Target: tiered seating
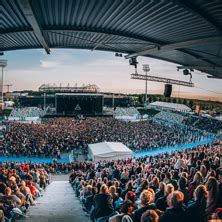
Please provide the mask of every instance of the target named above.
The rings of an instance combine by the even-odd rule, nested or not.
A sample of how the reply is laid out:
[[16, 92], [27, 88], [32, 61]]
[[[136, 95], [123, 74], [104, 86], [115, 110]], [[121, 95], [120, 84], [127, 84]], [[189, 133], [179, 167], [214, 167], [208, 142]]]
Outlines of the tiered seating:
[[[166, 153], [134, 159], [115, 161], [110, 161], [94, 163], [90, 162], [74, 163], [73, 170], [69, 180], [74, 190], [82, 205], [83, 209], [91, 218], [93, 222], [110, 221], [123, 221], [141, 222], [154, 221], [165, 222], [172, 221], [176, 222], [199, 221], [207, 221], [213, 217], [220, 218], [222, 203], [222, 194], [220, 174], [220, 146], [211, 144], [190, 149], [174, 151], [170, 153]], [[155, 220], [145, 220], [151, 213]], [[122, 220], [120, 219], [127, 216], [128, 220]]]
[[24, 108], [14, 108], [11, 113], [10, 116], [11, 117], [25, 118], [30, 117], [37, 117], [41, 116], [45, 114], [43, 110], [41, 108], [35, 107], [26, 107]]
[[181, 124], [184, 120], [185, 117], [184, 116], [180, 114], [167, 111], [162, 111], [160, 112], [154, 116], [154, 118], [159, 119], [170, 122], [173, 122]]
[[212, 133], [217, 133], [221, 131], [222, 131], [222, 121], [211, 118], [204, 117], [198, 116], [189, 116], [189, 118], [184, 119], [183, 123], [188, 126], [191, 126], [198, 129]]
[[139, 114], [138, 110], [134, 107], [124, 108], [117, 107], [115, 111], [115, 116], [127, 116], [131, 117], [138, 116]]
[[47, 168], [44, 169], [45, 165], [37, 164], [35, 165], [31, 163], [11, 163], [7, 162], [5, 163], [1, 163], [0, 168], [0, 221], [4, 221], [9, 222], [14, 221], [18, 218], [22, 217], [26, 217], [26, 214], [30, 206], [35, 206], [37, 202], [38, 197], [42, 196], [46, 187], [50, 182], [50, 175], [46, 171]]

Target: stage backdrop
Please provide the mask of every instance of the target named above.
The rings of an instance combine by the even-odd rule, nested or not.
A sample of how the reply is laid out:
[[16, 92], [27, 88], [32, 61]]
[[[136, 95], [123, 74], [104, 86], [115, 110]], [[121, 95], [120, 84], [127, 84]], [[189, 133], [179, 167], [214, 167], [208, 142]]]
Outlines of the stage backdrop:
[[103, 95], [97, 94], [91, 94], [83, 93], [79, 94], [73, 93], [58, 93], [55, 100], [56, 102], [56, 106], [57, 114], [70, 115], [80, 115], [78, 114], [89, 115], [102, 114], [103, 108]]

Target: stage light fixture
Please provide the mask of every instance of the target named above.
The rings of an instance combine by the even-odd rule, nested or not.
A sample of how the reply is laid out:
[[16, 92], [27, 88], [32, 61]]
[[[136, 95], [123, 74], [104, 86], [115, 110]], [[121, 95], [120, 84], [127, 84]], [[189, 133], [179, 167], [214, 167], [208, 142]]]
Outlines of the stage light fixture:
[[188, 69], [184, 69], [183, 72], [184, 75], [190, 75], [190, 73]]

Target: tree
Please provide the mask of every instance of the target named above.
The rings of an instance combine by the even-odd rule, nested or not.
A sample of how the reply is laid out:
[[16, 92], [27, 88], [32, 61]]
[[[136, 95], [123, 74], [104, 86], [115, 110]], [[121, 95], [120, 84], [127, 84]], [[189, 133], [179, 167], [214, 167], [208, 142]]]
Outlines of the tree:
[[176, 98], [173, 98], [172, 101], [174, 103], [178, 102], [177, 101]]
[[194, 104], [193, 100], [189, 100], [188, 106], [192, 109], [193, 109]]

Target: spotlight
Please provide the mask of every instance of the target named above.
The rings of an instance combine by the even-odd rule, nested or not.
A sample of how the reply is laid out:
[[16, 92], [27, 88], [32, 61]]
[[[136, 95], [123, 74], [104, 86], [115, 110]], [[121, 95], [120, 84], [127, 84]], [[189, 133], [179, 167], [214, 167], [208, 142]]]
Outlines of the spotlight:
[[184, 69], [183, 72], [184, 75], [190, 75], [190, 73], [188, 69]]
[[135, 66], [136, 69], [138, 63], [137, 61], [137, 58], [135, 57], [133, 57], [129, 59], [129, 65]]
[[118, 57], [122, 57], [122, 53], [117, 53], [116, 51], [115, 56]]

